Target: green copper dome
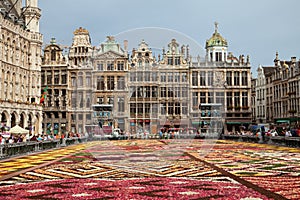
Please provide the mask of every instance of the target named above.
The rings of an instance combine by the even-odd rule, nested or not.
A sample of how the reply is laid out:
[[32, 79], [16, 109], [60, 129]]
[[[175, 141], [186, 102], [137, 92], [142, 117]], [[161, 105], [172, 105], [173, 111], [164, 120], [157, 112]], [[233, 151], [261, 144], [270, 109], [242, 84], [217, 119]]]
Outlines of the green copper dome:
[[219, 32], [218, 34], [218, 23], [215, 23], [215, 31], [212, 36], [211, 38], [206, 41], [206, 48], [217, 46], [222, 47], [228, 47], [227, 40], [223, 38], [220, 34]]

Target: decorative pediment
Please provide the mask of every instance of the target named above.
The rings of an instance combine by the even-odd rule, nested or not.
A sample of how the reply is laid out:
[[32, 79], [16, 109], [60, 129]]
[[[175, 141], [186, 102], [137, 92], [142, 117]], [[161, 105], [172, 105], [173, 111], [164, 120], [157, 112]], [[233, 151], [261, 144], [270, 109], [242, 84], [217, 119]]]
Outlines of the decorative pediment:
[[109, 51], [104, 53], [100, 53], [95, 57], [98, 58], [113, 59], [118, 58], [122, 58], [126, 57], [122, 54], [112, 51]]

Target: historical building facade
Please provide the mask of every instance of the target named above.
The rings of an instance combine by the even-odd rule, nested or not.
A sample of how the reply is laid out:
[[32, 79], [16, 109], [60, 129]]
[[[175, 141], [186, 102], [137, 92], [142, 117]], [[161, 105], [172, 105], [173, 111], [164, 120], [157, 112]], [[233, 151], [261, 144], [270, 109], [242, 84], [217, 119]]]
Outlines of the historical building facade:
[[[188, 128], [200, 130], [201, 125], [210, 125], [208, 121], [201, 120], [200, 106], [206, 104], [220, 104], [219, 116], [225, 126], [221, 131], [233, 131], [238, 130], [240, 126], [248, 126], [251, 122], [251, 78], [249, 57], [245, 58], [242, 54], [239, 58], [234, 57], [232, 53], [228, 53], [228, 42], [220, 35], [217, 24], [212, 37], [206, 41], [206, 56], [202, 58], [191, 59], [188, 45], [180, 45], [175, 39], [171, 39], [166, 50], [164, 49], [156, 58], [146, 41], [142, 40], [137, 48], [133, 49], [131, 54], [128, 53], [128, 42], [124, 40], [124, 50], [113, 36], [108, 36], [106, 41], [95, 47], [91, 46], [89, 33], [86, 29], [80, 28], [74, 31], [73, 43], [67, 56], [63, 56], [60, 47], [53, 42], [45, 48], [43, 64], [42, 88], [48, 88], [48, 95], [45, 104], [45, 111], [44, 130], [47, 131], [47, 127], [53, 127], [60, 131], [69, 131], [81, 133], [92, 132], [101, 127], [109, 124], [132, 133], [156, 133], [162, 128]], [[60, 74], [61, 81], [57, 79], [55, 74]], [[57, 115], [63, 118], [58, 124]], [[67, 81], [67, 85], [61, 84], [63, 79]], [[47, 79], [48, 75], [51, 81]]]
[[44, 132], [49, 134], [51, 133], [56, 134], [65, 133], [69, 122], [70, 122], [70, 110], [69, 101], [70, 91], [69, 86], [70, 72], [68, 68], [67, 59], [63, 54], [63, 48], [62, 48], [56, 44], [55, 38], [52, 38], [50, 44], [45, 47], [44, 52], [41, 69], [42, 70], [41, 79], [42, 90], [47, 93], [47, 97], [40, 101], [44, 106], [43, 109], [43, 123], [42, 127]]
[[41, 132], [42, 112], [42, 107], [39, 103], [41, 95], [41, 87], [40, 83], [41, 75], [41, 56], [42, 36], [39, 32], [39, 20], [41, 16], [41, 11], [38, 7], [38, 0], [25, 0], [25, 7], [22, 8], [22, 1], [3, 0], [0, 3], [1, 12], [0, 17], [0, 98], [0, 116], [1, 126], [7, 126], [11, 127], [18, 124], [22, 127], [31, 129], [35, 132]]
[[129, 92], [129, 113], [130, 111], [129, 122], [130, 124], [129, 131], [133, 133], [137, 133], [142, 132], [145, 130], [151, 133], [157, 133], [157, 127], [159, 123], [159, 81], [159, 67], [155, 58], [152, 53], [152, 51], [144, 40], [142, 40], [137, 49], [133, 49], [132, 54], [131, 61], [129, 67], [129, 78], [128, 82]]
[[69, 116], [72, 120], [68, 122], [67, 130], [76, 133], [86, 133], [86, 127], [93, 125], [92, 118], [92, 105], [93, 101], [92, 96], [94, 87], [93, 86], [93, 66], [91, 60], [93, 52], [93, 48], [91, 44], [91, 39], [88, 31], [80, 27], [74, 31], [73, 42], [70, 48], [68, 58], [70, 81], [69, 83], [70, 95], [68, 98], [70, 101], [70, 105]]
[[238, 131], [240, 126], [248, 127], [251, 123], [251, 77], [249, 57], [245, 58], [243, 54], [238, 58], [234, 57], [232, 53], [228, 53], [228, 44], [226, 39], [224, 39], [218, 31], [218, 25], [216, 22], [215, 27], [215, 31], [210, 39], [206, 40], [206, 56], [204, 60], [198, 57], [197, 62], [193, 62], [189, 70], [190, 77], [191, 99], [190, 106], [191, 104], [191, 112], [192, 124], [200, 126], [200, 122], [203, 126], [203, 122], [199, 121], [201, 114], [199, 111], [199, 104], [217, 104], [221, 105], [220, 113], [223, 117], [224, 131]]
[[300, 62], [296, 60], [296, 57], [292, 57], [290, 61], [283, 61], [279, 59], [278, 53], [277, 52], [274, 61], [274, 73], [272, 73], [273, 100], [273, 116], [274, 122], [278, 124], [281, 123], [287, 123], [293, 125], [298, 125], [299, 121], [300, 113], [299, 114], [300, 108], [299, 77], [300, 77]]
[[126, 40], [125, 43], [125, 50], [121, 48], [121, 45], [117, 42], [113, 36], [108, 36], [106, 41], [102, 43], [98, 49], [95, 49], [94, 54], [92, 58], [93, 68], [92, 75], [93, 79], [92, 96], [92, 101], [93, 105], [105, 105], [110, 106], [112, 110], [108, 115], [102, 116], [93, 117], [93, 124], [98, 126], [98, 122], [103, 125], [108, 125], [109, 122], [113, 127], [118, 127], [123, 130], [128, 130], [129, 128], [128, 114], [129, 108], [128, 101], [129, 103], [128, 78], [128, 54], [126, 50]]
[[255, 123], [262, 124], [268, 124], [273, 123], [273, 99], [272, 101], [273, 93], [272, 74], [273, 74], [275, 68], [272, 66], [259, 66], [257, 70], [257, 75], [256, 85], [255, 90], [256, 88], [255, 108], [256, 112], [255, 119], [256, 119]]

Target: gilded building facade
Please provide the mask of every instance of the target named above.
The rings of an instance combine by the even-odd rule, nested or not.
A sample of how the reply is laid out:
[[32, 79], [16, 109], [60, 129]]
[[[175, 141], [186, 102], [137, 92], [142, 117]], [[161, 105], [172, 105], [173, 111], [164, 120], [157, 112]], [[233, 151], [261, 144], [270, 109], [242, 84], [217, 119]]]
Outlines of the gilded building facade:
[[191, 105], [191, 117], [193, 126], [198, 129], [205, 122], [200, 121], [201, 115], [199, 108], [199, 104], [217, 104], [221, 105], [220, 111], [220, 115], [223, 119], [224, 131], [238, 131], [241, 126], [248, 127], [251, 123], [251, 76], [249, 56], [245, 59], [244, 55], [240, 55], [239, 58], [234, 57], [230, 51], [228, 54], [228, 44], [226, 39], [224, 39], [218, 31], [218, 25], [216, 22], [215, 27], [215, 31], [210, 39], [206, 40], [206, 54], [205, 59], [197, 58], [197, 62], [193, 62], [190, 68], [190, 77], [191, 81], [190, 84], [191, 100], [189, 105]]
[[18, 124], [22, 127], [31, 129], [35, 132], [41, 132], [42, 112], [42, 107], [39, 103], [41, 95], [41, 87], [40, 83], [41, 73], [41, 56], [42, 36], [39, 32], [39, 20], [41, 16], [41, 11], [38, 7], [38, 0], [25, 1], [23, 9], [22, 6], [22, 1], [3, 0], [0, 3], [1, 12], [0, 17], [0, 98], [0, 116], [1, 126], [7, 126], [11, 127]]
[[[206, 41], [206, 56], [202, 58], [191, 59], [188, 45], [180, 45], [175, 39], [171, 39], [166, 49], [162, 49], [161, 54], [156, 58], [148, 44], [143, 39], [138, 46], [132, 50], [131, 54], [128, 53], [128, 42], [124, 40], [124, 49], [113, 36], [108, 36], [106, 41], [101, 43], [99, 47], [91, 47], [89, 32], [82, 28], [75, 30], [72, 45], [64, 63], [60, 63], [61, 70], [66, 69], [68, 87], [64, 93], [58, 92], [59, 96], [66, 96], [66, 107], [67, 111], [64, 115], [66, 120], [66, 130], [79, 133], [92, 132], [108, 122], [113, 126], [132, 133], [139, 133], [143, 132], [156, 133], [162, 128], [192, 128], [197, 130], [205, 123], [201, 121], [200, 105], [214, 103], [221, 105], [220, 115], [225, 126], [223, 131], [233, 131], [238, 130], [240, 126], [248, 126], [251, 122], [251, 80], [249, 56], [245, 58], [242, 54], [238, 59], [228, 52], [228, 42], [220, 35], [217, 24], [212, 37]], [[111, 108], [112, 121], [108, 120], [108, 116], [98, 116], [99, 112], [94, 112], [96, 107], [101, 108], [107, 106]], [[53, 106], [54, 102], [48, 106]]]
[[67, 61], [67, 57], [63, 53], [63, 48], [56, 44], [55, 38], [52, 38], [50, 44], [45, 47], [42, 62], [41, 71], [42, 69], [41, 79], [42, 91], [46, 93], [47, 97], [42, 101], [39, 101], [44, 105], [43, 110], [43, 132], [49, 134], [56, 134], [65, 133], [68, 125], [70, 121], [70, 106], [69, 101], [70, 91], [69, 84], [70, 74]]

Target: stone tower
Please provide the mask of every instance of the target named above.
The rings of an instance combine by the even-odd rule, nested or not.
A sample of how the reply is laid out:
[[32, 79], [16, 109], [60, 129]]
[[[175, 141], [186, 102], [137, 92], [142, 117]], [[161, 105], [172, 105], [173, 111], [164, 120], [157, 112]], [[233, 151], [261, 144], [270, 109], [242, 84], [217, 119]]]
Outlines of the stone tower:
[[26, 29], [31, 31], [32, 32], [39, 32], [39, 22], [41, 15], [41, 11], [38, 7], [38, 0], [26, 0], [25, 5], [24, 9], [23, 7], [23, 13], [24, 11]]

